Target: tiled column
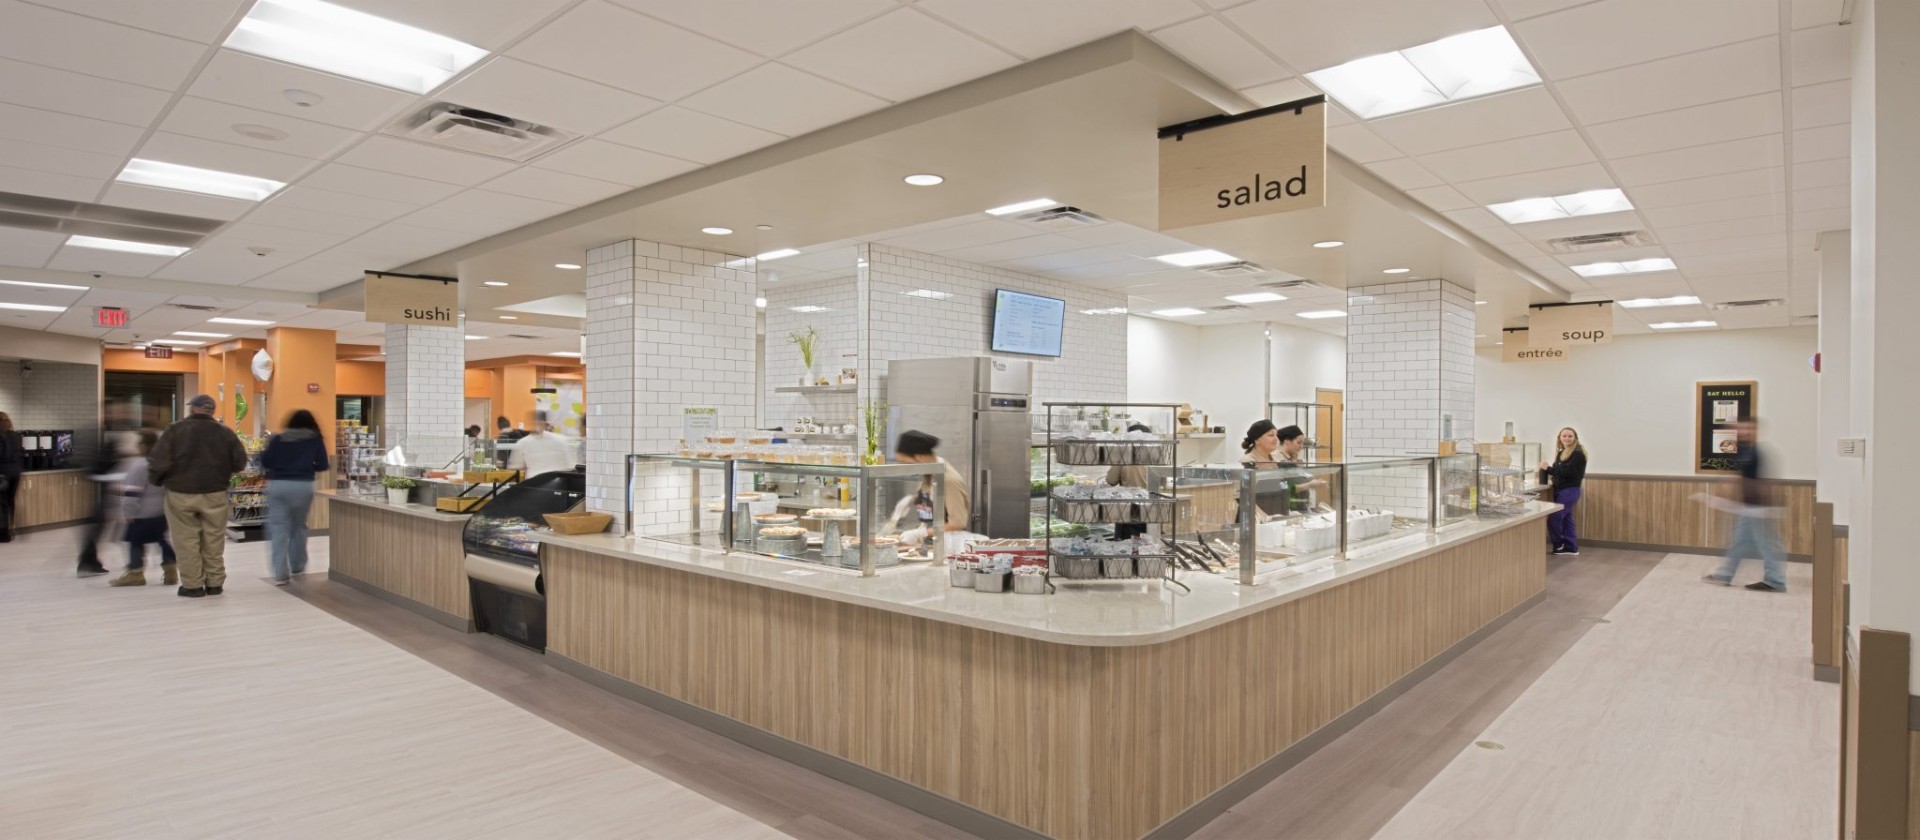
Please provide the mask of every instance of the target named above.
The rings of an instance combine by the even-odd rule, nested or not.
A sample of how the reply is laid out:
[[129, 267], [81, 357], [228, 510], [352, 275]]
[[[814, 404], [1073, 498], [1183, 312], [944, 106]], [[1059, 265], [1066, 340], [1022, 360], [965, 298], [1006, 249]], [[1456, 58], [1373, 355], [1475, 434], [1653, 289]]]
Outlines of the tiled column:
[[[675, 450], [682, 435], [683, 408], [717, 407], [720, 427], [744, 431], [754, 425], [756, 272], [753, 259], [636, 240], [627, 240], [588, 250], [586, 291], [588, 307], [586, 366], [588, 406], [587, 465], [588, 507], [603, 512], [623, 514], [625, 457], [629, 454]], [[638, 489], [635, 529], [645, 534], [684, 527], [687, 513], [681, 476], [668, 473]]]
[[415, 464], [438, 466], [457, 457], [463, 449], [464, 365], [464, 337], [460, 328], [391, 324], [386, 327], [384, 342], [386, 361], [385, 423], [388, 445], [401, 444]]
[[[1435, 452], [1441, 439], [1470, 440], [1474, 429], [1474, 395], [1473, 300], [1470, 292], [1446, 280], [1428, 279], [1356, 287], [1349, 290], [1345, 448], [1349, 457], [1395, 457]], [[1423, 488], [1418, 499], [1387, 486], [1367, 487], [1357, 480], [1352, 490], [1358, 501], [1416, 510], [1425, 505]]]

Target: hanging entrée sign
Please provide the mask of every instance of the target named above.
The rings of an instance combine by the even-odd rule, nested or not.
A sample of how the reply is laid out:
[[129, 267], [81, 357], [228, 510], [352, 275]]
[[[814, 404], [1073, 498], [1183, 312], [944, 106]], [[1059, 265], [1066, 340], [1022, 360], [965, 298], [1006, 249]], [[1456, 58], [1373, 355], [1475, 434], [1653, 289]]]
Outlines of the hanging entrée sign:
[[1530, 362], [1559, 361], [1567, 358], [1568, 352], [1565, 348], [1551, 347], [1530, 347], [1530, 330], [1522, 328], [1504, 330], [1502, 345], [1502, 362]]
[[1322, 95], [1235, 115], [1212, 117], [1160, 128], [1159, 229], [1166, 230], [1325, 206], [1326, 188], [1326, 99]]
[[363, 282], [365, 321], [376, 323], [455, 327], [457, 323], [458, 297], [457, 281], [452, 278], [367, 272]]
[[1612, 300], [1588, 303], [1554, 304], [1530, 306], [1528, 320], [1529, 342], [1532, 347], [1559, 347], [1606, 344], [1612, 342], [1613, 322], [1613, 307]]

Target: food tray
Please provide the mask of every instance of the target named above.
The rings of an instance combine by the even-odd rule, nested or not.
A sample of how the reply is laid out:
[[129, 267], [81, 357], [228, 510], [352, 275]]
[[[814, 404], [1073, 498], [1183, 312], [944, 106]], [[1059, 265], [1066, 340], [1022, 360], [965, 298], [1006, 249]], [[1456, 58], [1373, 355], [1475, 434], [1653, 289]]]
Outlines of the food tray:
[[1170, 496], [1157, 496], [1147, 499], [1098, 500], [1094, 499], [1068, 499], [1054, 496], [1056, 517], [1078, 524], [1169, 524], [1174, 522], [1176, 511], [1175, 498]]
[[568, 535], [590, 534], [603, 532], [613, 520], [611, 514], [587, 512], [551, 513], [544, 515], [544, 522], [557, 533]]
[[1100, 558], [1102, 576], [1109, 579], [1122, 579], [1134, 577], [1134, 558], [1128, 555], [1104, 557]]
[[1060, 464], [1072, 466], [1168, 465], [1172, 459], [1172, 444], [1163, 442], [1103, 441], [1060, 441], [1053, 444]]
[[441, 511], [460, 512], [468, 512], [476, 510], [484, 506], [489, 499], [482, 497], [472, 497], [455, 496], [451, 497], [442, 497], [436, 500], [436, 508]]
[[755, 550], [764, 553], [786, 555], [796, 555], [804, 553], [806, 546], [805, 534], [788, 537], [778, 537], [760, 536], [755, 541]]

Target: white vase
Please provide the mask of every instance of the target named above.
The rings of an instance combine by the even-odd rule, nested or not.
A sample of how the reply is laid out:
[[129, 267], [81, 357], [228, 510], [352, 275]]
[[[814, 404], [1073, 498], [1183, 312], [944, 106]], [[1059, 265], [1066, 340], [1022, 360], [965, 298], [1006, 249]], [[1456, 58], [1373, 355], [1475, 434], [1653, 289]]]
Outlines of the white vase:
[[387, 488], [387, 494], [390, 505], [403, 505], [407, 504], [410, 493], [410, 489], [406, 488]]
[[801, 387], [808, 387], [814, 385], [814, 378], [812, 370], [809, 368], [805, 374], [804, 374], [799, 383]]

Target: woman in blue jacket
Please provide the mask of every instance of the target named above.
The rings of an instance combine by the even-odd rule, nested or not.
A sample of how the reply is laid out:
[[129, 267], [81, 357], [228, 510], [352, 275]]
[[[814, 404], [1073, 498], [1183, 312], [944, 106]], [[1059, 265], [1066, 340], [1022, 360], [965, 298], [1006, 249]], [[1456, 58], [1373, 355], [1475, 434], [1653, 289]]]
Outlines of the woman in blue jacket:
[[267, 528], [270, 544], [270, 569], [275, 585], [286, 585], [293, 575], [304, 574], [308, 560], [307, 547], [307, 520], [313, 499], [315, 476], [329, 469], [326, 445], [315, 418], [308, 410], [296, 410], [289, 417], [282, 432], [270, 436], [260, 460], [267, 479]]

